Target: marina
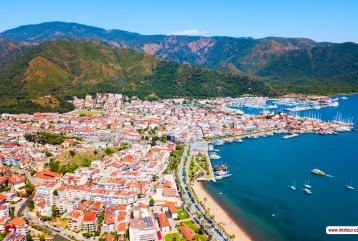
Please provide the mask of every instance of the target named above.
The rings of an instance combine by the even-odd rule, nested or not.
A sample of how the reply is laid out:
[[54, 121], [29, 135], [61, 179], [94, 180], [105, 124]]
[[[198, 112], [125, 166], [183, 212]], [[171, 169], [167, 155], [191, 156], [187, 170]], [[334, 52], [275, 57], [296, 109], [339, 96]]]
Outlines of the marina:
[[[289, 142], [281, 138], [287, 134], [275, 133], [273, 136], [269, 135], [264, 138], [246, 138], [242, 144], [236, 142], [213, 147], [220, 150], [221, 161], [230, 167], [230, 178], [224, 178], [216, 182], [209, 182], [202, 184], [207, 192], [214, 197], [219, 204], [231, 213], [233, 218], [241, 225], [254, 240], [301, 241], [311, 240], [326, 241], [342, 241], [336, 236], [326, 236], [325, 227], [330, 224], [335, 223], [355, 226], [358, 221], [357, 212], [358, 193], [354, 186], [354, 179], [358, 172], [358, 164], [356, 160], [358, 153], [356, 146], [358, 142], [358, 133], [354, 131], [337, 135], [330, 133], [300, 134], [300, 138], [289, 138]], [[351, 122], [358, 117], [355, 108], [358, 104], [358, 95], [353, 95], [345, 98], [339, 97], [339, 106], [300, 112], [301, 116], [315, 116], [327, 121], [340, 121]], [[355, 236], [345, 236], [343, 241], [356, 241]], [[337, 205], [346, 208], [337, 210]], [[214, 159], [212, 163], [216, 165]]]

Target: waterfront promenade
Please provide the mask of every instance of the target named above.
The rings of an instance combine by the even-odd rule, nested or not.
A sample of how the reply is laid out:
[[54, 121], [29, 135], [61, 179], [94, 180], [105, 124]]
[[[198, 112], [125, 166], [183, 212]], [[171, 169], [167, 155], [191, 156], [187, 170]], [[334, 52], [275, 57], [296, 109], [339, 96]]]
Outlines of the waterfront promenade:
[[[198, 198], [196, 202], [195, 199], [192, 195], [189, 189], [193, 189], [192, 187], [188, 187], [187, 182], [188, 166], [186, 160], [190, 160], [194, 151], [192, 150], [196, 150], [196, 146], [202, 146], [198, 143], [193, 143], [188, 154], [189, 146], [188, 148], [188, 144], [185, 149], [178, 168], [179, 184], [183, 187], [184, 193], [182, 193], [183, 197], [187, 202], [183, 205], [189, 212], [193, 220], [199, 225], [203, 225], [206, 229], [206, 235], [211, 236], [216, 240], [230, 240], [249, 241], [251, 240], [230, 217], [225, 212], [218, 204], [214, 205], [215, 201], [209, 195], [205, 195], [206, 199], [208, 202], [210, 210], [215, 211], [212, 213], [216, 216], [215, 221], [218, 222], [225, 228], [226, 232], [230, 233], [232, 236], [227, 236], [221, 229], [212, 219], [207, 216], [208, 214], [198, 201]], [[197, 192], [193, 195], [197, 195], [201, 201], [204, 197], [203, 193], [199, 188], [193, 187]]]

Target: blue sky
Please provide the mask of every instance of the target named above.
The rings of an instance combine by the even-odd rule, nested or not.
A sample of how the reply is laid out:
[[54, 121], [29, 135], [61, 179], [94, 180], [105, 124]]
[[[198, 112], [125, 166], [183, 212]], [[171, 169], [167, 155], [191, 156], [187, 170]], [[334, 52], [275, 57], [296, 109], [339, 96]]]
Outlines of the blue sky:
[[144, 34], [167, 34], [174, 33], [208, 35], [208, 36], [221, 35], [239, 37], [253, 37], [257, 38], [269, 36], [296, 37], [305, 37], [320, 41], [344, 42], [349, 41], [358, 42], [358, 0], [73, 0], [72, 0], [9, 0], [0, 2], [0, 32], [21, 25], [52, 21], [59, 21], [76, 22], [111, 29], [121, 29]]

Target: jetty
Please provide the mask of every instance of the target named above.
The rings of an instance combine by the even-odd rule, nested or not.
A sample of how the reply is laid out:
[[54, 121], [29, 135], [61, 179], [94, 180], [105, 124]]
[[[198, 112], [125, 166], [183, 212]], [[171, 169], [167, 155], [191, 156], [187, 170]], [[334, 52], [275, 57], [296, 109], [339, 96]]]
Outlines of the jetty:
[[298, 133], [294, 133], [292, 134], [286, 135], [281, 138], [283, 139], [288, 139], [299, 136], [299, 134]]

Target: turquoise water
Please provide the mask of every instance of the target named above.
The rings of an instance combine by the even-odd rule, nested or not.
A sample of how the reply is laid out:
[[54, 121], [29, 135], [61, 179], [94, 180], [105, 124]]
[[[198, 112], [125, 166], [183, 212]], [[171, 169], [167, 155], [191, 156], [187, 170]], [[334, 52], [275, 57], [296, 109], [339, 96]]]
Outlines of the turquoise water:
[[[265, 240], [286, 241], [349, 241], [358, 240], [358, 235], [327, 235], [325, 230], [326, 226], [339, 225], [358, 225], [358, 131], [326, 136], [312, 134], [306, 134], [286, 140], [282, 139], [282, 134], [258, 139], [245, 139], [243, 144], [235, 143], [217, 147], [220, 151], [221, 161], [212, 160], [213, 165], [225, 162], [229, 167], [232, 176], [218, 181], [204, 184], [206, 189], [221, 205], [231, 213], [233, 218], [245, 228], [255, 241]], [[344, 117], [354, 117], [353, 121], [358, 120], [358, 95], [351, 95], [348, 100], [340, 100], [339, 107], [316, 110], [312, 114], [320, 114], [322, 119], [331, 120], [339, 112]], [[319, 168], [334, 177], [328, 177], [316, 176], [309, 173], [312, 168]], [[302, 191], [302, 185], [309, 178], [313, 194], [309, 195]], [[351, 192], [344, 188], [349, 182], [352, 177], [355, 190]], [[287, 186], [295, 180], [297, 187], [297, 191], [290, 191]]]

